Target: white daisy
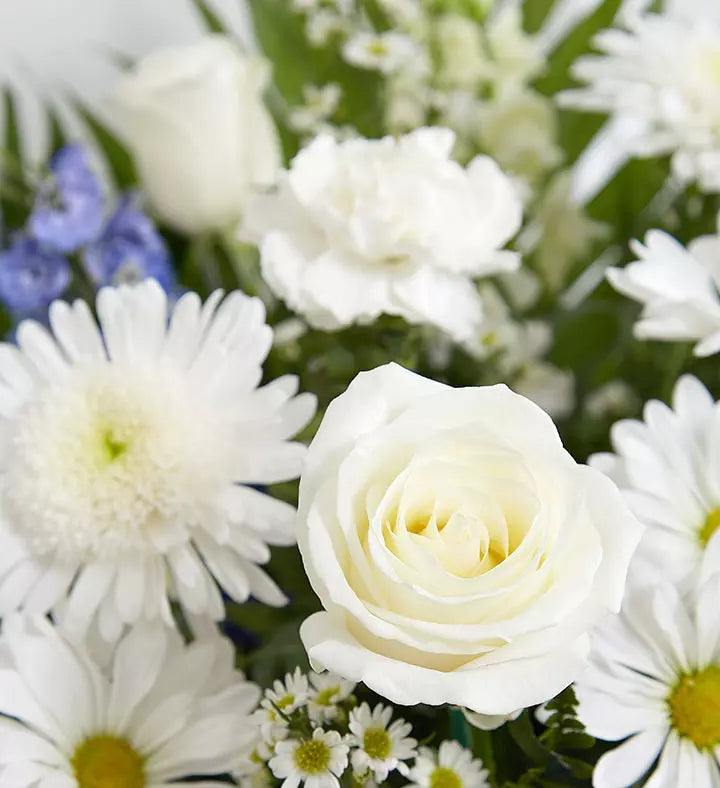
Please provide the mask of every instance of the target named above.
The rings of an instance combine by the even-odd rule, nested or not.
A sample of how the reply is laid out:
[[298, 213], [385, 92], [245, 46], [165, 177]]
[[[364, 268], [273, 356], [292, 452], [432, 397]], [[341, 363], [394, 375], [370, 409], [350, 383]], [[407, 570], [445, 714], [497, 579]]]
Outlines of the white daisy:
[[602, 756], [595, 767], [593, 782], [594, 788], [623, 788], [634, 784], [650, 771], [651, 775], [645, 785], [654, 788], [676, 788], [680, 786], [712, 788], [720, 784], [720, 618], [717, 614], [717, 602], [720, 595], [720, 553], [717, 549], [713, 567], [707, 568], [706, 578], [694, 600], [683, 599], [673, 585], [658, 578], [649, 586], [636, 581], [627, 594], [621, 614], [604, 622], [593, 637], [590, 664], [575, 687], [579, 701], [578, 715], [591, 735], [609, 741], [623, 741], [619, 746]]
[[116, 645], [109, 666], [103, 668], [86, 648], [68, 641], [44, 619], [6, 618], [0, 648], [0, 785], [16, 788], [35, 786], [55, 788], [157, 788], [176, 784], [176, 780], [191, 776], [205, 776], [205, 786], [222, 784], [212, 777], [229, 771], [252, 750], [257, 733], [248, 715], [260, 692], [233, 669], [232, 645], [218, 637], [185, 645], [176, 631], [157, 625], [142, 624], [130, 630]]
[[307, 788], [339, 788], [338, 778], [346, 769], [348, 761], [348, 746], [342, 742], [340, 734], [336, 731], [324, 731], [317, 727], [309, 739], [281, 741], [277, 744], [275, 756], [269, 761], [269, 766], [275, 776], [283, 780], [280, 788], [298, 788], [303, 782]]
[[267, 604], [283, 604], [286, 598], [257, 566], [269, 559], [268, 544], [294, 544], [294, 508], [248, 486], [291, 479], [298, 475], [305, 447], [287, 440], [311, 418], [316, 404], [312, 394], [295, 396], [298, 381], [286, 375], [259, 389], [261, 365], [273, 339], [260, 301], [235, 291], [221, 303], [222, 292], [215, 292], [203, 306], [195, 293], [181, 296], [168, 320], [167, 296], [153, 280], [132, 287], [104, 288], [97, 298], [100, 331], [86, 302], [55, 302], [49, 310], [52, 333], [28, 320], [17, 331], [18, 347], [0, 344], [0, 447], [0, 512], [0, 616], [20, 608], [40, 615], [61, 605], [64, 623], [80, 633], [95, 619], [104, 637], [113, 639], [124, 623], [161, 616], [172, 622], [168, 599], [174, 597], [189, 614], [225, 615], [219, 585], [231, 598], [242, 602], [251, 594]]
[[676, 341], [697, 341], [694, 352], [698, 356], [708, 356], [720, 351], [720, 299], [717, 292], [720, 282], [720, 235], [703, 236], [692, 241], [686, 249], [671, 236], [658, 230], [647, 232], [644, 245], [634, 240], [630, 246], [639, 259], [621, 269], [611, 268], [607, 271], [608, 281], [621, 293], [643, 304], [643, 311], [633, 330], [637, 338]]
[[317, 722], [336, 719], [338, 712], [338, 705], [349, 698], [356, 686], [355, 682], [347, 680], [330, 671], [321, 673], [311, 672], [309, 678], [312, 689], [308, 706], [308, 713], [311, 719]]
[[289, 715], [305, 704], [310, 696], [310, 689], [307, 677], [301, 671], [297, 666], [293, 674], [287, 673], [283, 681], [276, 679], [273, 683], [272, 688], [266, 690], [261, 706], [265, 708], [280, 709], [284, 714]]
[[588, 86], [560, 94], [565, 105], [596, 112], [610, 112], [630, 128], [625, 144], [631, 156], [653, 156], [671, 154], [674, 171], [684, 180], [696, 180], [702, 190], [712, 192], [720, 191], [720, 13], [717, 3], [708, 0], [694, 5], [692, 12], [684, 13], [687, 3], [680, 3], [662, 13], [636, 13], [624, 15], [625, 29], [616, 28], [603, 31], [595, 38], [595, 45], [604, 54], [581, 57], [574, 65], [573, 75]]
[[415, 756], [417, 741], [408, 735], [412, 730], [411, 724], [402, 719], [395, 720], [391, 723], [393, 708], [379, 703], [372, 711], [366, 702], [350, 712], [349, 725], [350, 733], [345, 740], [353, 748], [351, 758], [353, 770], [359, 776], [371, 771], [376, 781], [382, 783], [391, 771], [396, 770], [403, 775], [407, 775], [410, 769], [402, 762]]
[[396, 32], [391, 31], [383, 33], [358, 32], [347, 40], [342, 49], [343, 58], [349, 63], [360, 68], [380, 71], [384, 74], [390, 74], [403, 69], [422, 70], [422, 54], [416, 43], [409, 36]]
[[709, 540], [720, 526], [720, 407], [700, 381], [691, 376], [682, 376], [675, 386], [672, 408], [654, 399], [645, 404], [644, 421], [624, 420], [615, 423], [610, 432], [614, 453], [594, 454], [588, 463], [605, 473], [617, 483], [630, 507], [646, 528], [636, 558], [678, 581], [696, 574]]
[[472, 753], [454, 741], [449, 740], [441, 743], [437, 753], [428, 748], [422, 747], [409, 776], [413, 781], [407, 788], [489, 788], [488, 773], [479, 759], [473, 759]]

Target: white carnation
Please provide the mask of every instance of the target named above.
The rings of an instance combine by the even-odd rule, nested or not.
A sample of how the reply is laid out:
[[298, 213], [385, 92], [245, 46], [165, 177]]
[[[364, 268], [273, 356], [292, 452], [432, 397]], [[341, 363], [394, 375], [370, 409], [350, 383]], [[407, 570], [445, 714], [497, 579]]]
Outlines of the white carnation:
[[382, 314], [400, 315], [410, 322], [435, 324], [460, 340], [474, 335], [482, 318], [482, 303], [471, 278], [517, 267], [516, 255], [498, 250], [519, 230], [522, 206], [513, 186], [491, 158], [477, 157], [465, 169], [449, 158], [455, 135], [447, 129], [423, 128], [396, 140], [389, 137], [381, 140], [352, 139], [340, 143], [325, 135], [317, 138], [295, 158], [289, 171], [284, 174], [277, 192], [258, 199], [248, 217], [244, 234], [260, 242], [263, 276], [274, 292], [316, 327], [333, 330], [354, 323], [369, 323]]

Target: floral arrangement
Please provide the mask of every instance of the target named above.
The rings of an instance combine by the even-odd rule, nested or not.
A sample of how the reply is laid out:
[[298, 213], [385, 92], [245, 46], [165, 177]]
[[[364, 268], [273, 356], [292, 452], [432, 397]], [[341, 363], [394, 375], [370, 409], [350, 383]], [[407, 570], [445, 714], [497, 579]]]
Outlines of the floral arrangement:
[[186, 0], [204, 27], [196, 41], [127, 58], [100, 113], [65, 95], [41, 101], [47, 155], [28, 155], [21, 82], [5, 76], [0, 185], [0, 788], [156, 788], [167, 787], [397, 788], [717, 788], [720, 784], [720, 373], [720, 9], [712, 0], [247, 0], [255, 49], [243, 48], [210, 1]]

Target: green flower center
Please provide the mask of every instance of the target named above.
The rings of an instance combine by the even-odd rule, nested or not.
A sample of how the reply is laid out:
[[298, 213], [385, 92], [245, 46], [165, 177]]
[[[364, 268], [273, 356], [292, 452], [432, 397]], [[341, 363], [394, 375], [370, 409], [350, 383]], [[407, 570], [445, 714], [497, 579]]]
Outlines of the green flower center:
[[720, 744], [720, 665], [713, 665], [698, 672], [682, 676], [668, 699], [671, 715], [671, 723], [680, 736], [690, 739], [698, 749], [712, 749]]
[[713, 535], [720, 527], [720, 507], [715, 509], [708, 514], [702, 527], [699, 532], [698, 536], [702, 546], [705, 547], [708, 543]]
[[315, 698], [315, 704], [323, 706], [331, 706], [333, 698], [340, 692], [340, 686], [335, 686], [333, 687], [329, 687], [319, 692], [318, 693]]
[[276, 706], [281, 710], [283, 710], [292, 704], [295, 700], [295, 696], [288, 694], [276, 702]]
[[145, 788], [146, 784], [143, 759], [126, 740], [108, 735], [98, 735], [86, 739], [78, 746], [71, 760], [74, 776], [79, 788]]
[[462, 782], [455, 771], [445, 767], [439, 766], [431, 773], [429, 788], [463, 788]]
[[392, 748], [392, 741], [384, 728], [370, 728], [365, 731], [363, 742], [363, 748], [369, 757], [375, 759], [385, 759], [390, 755]]
[[104, 452], [106, 452], [107, 460], [110, 463], [122, 456], [128, 450], [128, 443], [117, 438], [112, 430], [106, 430], [102, 439]]
[[330, 761], [330, 751], [327, 745], [323, 741], [313, 739], [302, 741], [295, 751], [293, 758], [295, 765], [301, 773], [308, 775], [317, 775], [326, 771]]

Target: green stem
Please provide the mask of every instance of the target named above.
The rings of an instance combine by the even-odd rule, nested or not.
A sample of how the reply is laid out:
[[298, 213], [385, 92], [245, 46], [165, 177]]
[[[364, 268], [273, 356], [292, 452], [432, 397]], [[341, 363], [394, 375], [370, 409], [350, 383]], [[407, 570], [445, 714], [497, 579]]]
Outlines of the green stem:
[[466, 748], [472, 748], [472, 734], [470, 726], [462, 711], [458, 708], [450, 708], [450, 726], [452, 738]]

